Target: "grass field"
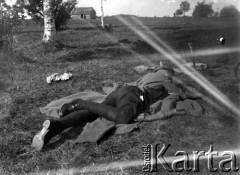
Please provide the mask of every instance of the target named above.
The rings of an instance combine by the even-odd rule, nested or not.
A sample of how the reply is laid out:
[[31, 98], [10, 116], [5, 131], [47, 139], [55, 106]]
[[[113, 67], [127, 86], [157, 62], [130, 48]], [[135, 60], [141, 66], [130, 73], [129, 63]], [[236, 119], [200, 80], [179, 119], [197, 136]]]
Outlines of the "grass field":
[[[102, 31], [98, 26], [100, 21], [69, 21], [68, 29], [57, 33], [57, 41], [55, 46], [41, 44], [43, 32], [41, 26], [37, 26], [32, 23], [25, 25], [18, 35], [19, 42], [13, 54], [1, 52], [0, 105], [0, 174], [82, 174], [83, 168], [90, 169], [85, 174], [145, 174], [142, 170], [142, 163], [131, 167], [131, 161], [143, 160], [142, 144], [172, 144], [171, 148], [168, 152], [172, 157], [177, 150], [182, 150], [190, 153], [195, 150], [208, 152], [210, 145], [214, 145], [214, 150], [226, 150], [238, 148], [239, 144], [239, 117], [223, 107], [223, 111], [219, 111], [212, 105], [200, 100], [204, 110], [203, 116], [199, 117], [186, 116], [176, 117], [166, 120], [140, 124], [140, 130], [128, 134], [109, 136], [98, 144], [92, 144], [88, 143], [75, 145], [74, 141], [81, 131], [83, 126], [76, 128], [69, 129], [53, 139], [46, 149], [40, 152], [30, 148], [32, 138], [41, 128], [43, 121], [49, 118], [40, 113], [39, 107], [43, 107], [53, 100], [87, 89], [101, 91], [102, 81], [110, 80], [120, 83], [129, 82], [135, 80], [143, 75], [134, 71], [133, 67], [140, 65], [157, 65], [160, 60], [166, 60], [165, 56], [159, 53], [129, 28], [116, 18], [108, 17], [105, 22], [114, 25], [113, 32]], [[140, 21], [144, 24], [159, 37], [190, 62], [192, 60], [183, 53], [190, 51], [187, 44], [191, 41], [194, 51], [201, 49], [221, 49], [239, 47], [239, 22], [229, 19], [206, 19], [196, 20], [189, 18], [140, 18]], [[208, 69], [199, 72], [205, 77], [234, 103], [239, 106], [239, 87], [234, 75], [234, 70], [239, 60], [239, 53], [231, 53], [197, 56], [196, 61], [208, 64]], [[73, 72], [73, 78], [66, 82], [47, 84], [46, 77], [56, 72], [64, 72], [69, 70]], [[179, 78], [188, 85], [210, 97], [212, 96], [186, 75], [180, 73]], [[130, 22], [132, 26], [138, 29], [154, 40], [156, 39], [143, 29], [141, 25], [135, 24], [132, 19], [125, 17]], [[201, 161], [200, 170], [197, 174], [212, 174], [207, 168], [207, 161]], [[223, 35], [226, 39], [226, 45], [221, 45], [216, 39]], [[161, 166], [158, 172], [150, 174], [168, 174]], [[237, 164], [240, 168], [240, 157], [237, 155]], [[183, 172], [175, 174], [193, 174], [193, 172]], [[218, 170], [217, 174], [227, 174]], [[119, 164], [123, 161], [127, 164]], [[230, 170], [230, 174], [236, 173]]]

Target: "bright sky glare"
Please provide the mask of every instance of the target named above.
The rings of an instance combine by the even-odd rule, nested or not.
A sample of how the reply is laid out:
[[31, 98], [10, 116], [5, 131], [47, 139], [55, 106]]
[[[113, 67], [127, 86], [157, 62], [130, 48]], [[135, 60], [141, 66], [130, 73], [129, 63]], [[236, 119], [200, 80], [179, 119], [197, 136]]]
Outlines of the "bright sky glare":
[[[151, 17], [155, 16], [159, 17], [166, 16], [173, 16], [173, 13], [178, 9], [181, 2], [186, 0], [104, 0], [104, 11], [105, 15], [112, 16], [110, 15], [124, 14], [128, 14], [140, 16], [147, 16]], [[208, 3], [213, 3], [213, 8], [216, 12], [216, 10], [221, 10], [222, 7], [230, 5], [234, 5], [236, 7], [240, 10], [240, 0], [205, 0], [207, 4]], [[101, 14], [100, 3], [101, 5], [101, 0], [78, 0], [78, 7], [93, 7], [96, 11], [98, 16], [102, 15]], [[202, 2], [202, 0], [187, 0], [191, 5], [191, 10], [185, 15], [191, 15], [195, 5], [198, 3], [196, 2]], [[11, 5], [15, 3], [17, 1], [15, 0], [6, 0], [7, 3]]]
[[[105, 15], [110, 15], [108, 16], [119, 14], [130, 14], [140, 16], [148, 16], [152, 17], [155, 16], [159, 17], [166, 16], [173, 16], [173, 14], [179, 7], [181, 2], [186, 0], [104, 0], [104, 11]], [[215, 11], [217, 10], [221, 10], [222, 7], [229, 5], [233, 5], [237, 7], [240, 11], [240, 1], [238, 0], [206, 0], [206, 3], [213, 3], [213, 7]], [[102, 0], [78, 0], [78, 6], [83, 7], [93, 7], [97, 11], [97, 15], [101, 15], [100, 6], [100, 1]], [[201, 2], [203, 0], [187, 0], [191, 5], [191, 10], [185, 15], [191, 15], [194, 8], [197, 3], [197, 2]]]

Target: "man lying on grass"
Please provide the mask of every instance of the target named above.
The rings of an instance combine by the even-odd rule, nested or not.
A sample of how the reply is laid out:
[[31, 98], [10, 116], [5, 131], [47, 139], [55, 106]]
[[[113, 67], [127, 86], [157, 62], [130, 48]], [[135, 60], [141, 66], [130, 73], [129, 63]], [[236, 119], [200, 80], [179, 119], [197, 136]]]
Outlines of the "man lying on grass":
[[[63, 105], [59, 113], [61, 119], [55, 120], [48, 120], [44, 121], [42, 130], [38, 134], [34, 136], [32, 143], [32, 147], [40, 150], [49, 142], [51, 138], [60, 133], [67, 128], [76, 126], [87, 122], [91, 122], [95, 120], [99, 117], [105, 118], [118, 124], [127, 124], [136, 121], [148, 121], [160, 119], [164, 117], [169, 117], [175, 115], [181, 115], [185, 114], [185, 110], [175, 110], [173, 104], [177, 101], [189, 98], [196, 98], [196, 96], [184, 93], [172, 82], [172, 78], [174, 75], [174, 70], [168, 67], [161, 67], [148, 74], [134, 82], [117, 88], [116, 90], [109, 94], [103, 102], [99, 103], [78, 99]], [[136, 118], [140, 113], [149, 110], [149, 106], [159, 101], [161, 101], [161, 112], [154, 115], [149, 115], [147, 117]]]

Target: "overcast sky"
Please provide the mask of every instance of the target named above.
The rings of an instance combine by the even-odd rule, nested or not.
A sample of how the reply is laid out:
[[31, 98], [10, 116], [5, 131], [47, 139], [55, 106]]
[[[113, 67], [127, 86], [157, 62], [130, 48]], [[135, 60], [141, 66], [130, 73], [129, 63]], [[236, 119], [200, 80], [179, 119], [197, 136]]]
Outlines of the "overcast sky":
[[[185, 0], [104, 0], [104, 9], [105, 15], [127, 14], [130, 14], [140, 16], [156, 16], [160, 17], [165, 16], [173, 16], [173, 13], [178, 9], [180, 4], [180, 3]], [[213, 6], [214, 10], [220, 10], [223, 6], [232, 5], [236, 6], [240, 11], [240, 0], [206, 0], [206, 3], [213, 3]], [[94, 7], [97, 13], [97, 15], [100, 15], [100, 5], [101, 0], [78, 0], [78, 6], [83, 7]], [[193, 10], [196, 3], [200, 1], [200, 2], [203, 0], [187, 0], [191, 5], [191, 11], [185, 14], [187, 15], [191, 15]]]
[[[105, 15], [109, 15], [109, 16], [113, 15], [122, 14], [130, 14], [140, 16], [148, 16], [152, 17], [155, 16], [159, 17], [166, 16], [173, 16], [173, 13], [178, 9], [181, 2], [186, 0], [104, 0], [104, 9]], [[221, 10], [222, 7], [230, 5], [234, 5], [236, 7], [240, 10], [240, 0], [205, 0], [207, 4], [208, 3], [213, 3], [213, 8], [216, 12], [216, 10]], [[101, 10], [100, 8], [101, 4], [101, 0], [78, 0], [78, 5], [76, 6], [83, 7], [93, 7], [96, 11], [99, 16], [101, 15]], [[191, 15], [194, 8], [197, 2], [201, 2], [203, 0], [187, 0], [191, 5], [191, 10], [185, 15]], [[17, 0], [5, 0], [10, 4], [15, 2]]]

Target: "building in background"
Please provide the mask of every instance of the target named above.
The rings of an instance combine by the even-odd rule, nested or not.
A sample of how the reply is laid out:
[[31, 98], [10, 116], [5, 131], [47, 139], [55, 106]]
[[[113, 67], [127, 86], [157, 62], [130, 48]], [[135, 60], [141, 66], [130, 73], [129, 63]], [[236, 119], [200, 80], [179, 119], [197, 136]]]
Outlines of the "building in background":
[[96, 19], [96, 12], [93, 7], [77, 7], [79, 8], [75, 8], [75, 9], [72, 13], [72, 18], [75, 19]]

